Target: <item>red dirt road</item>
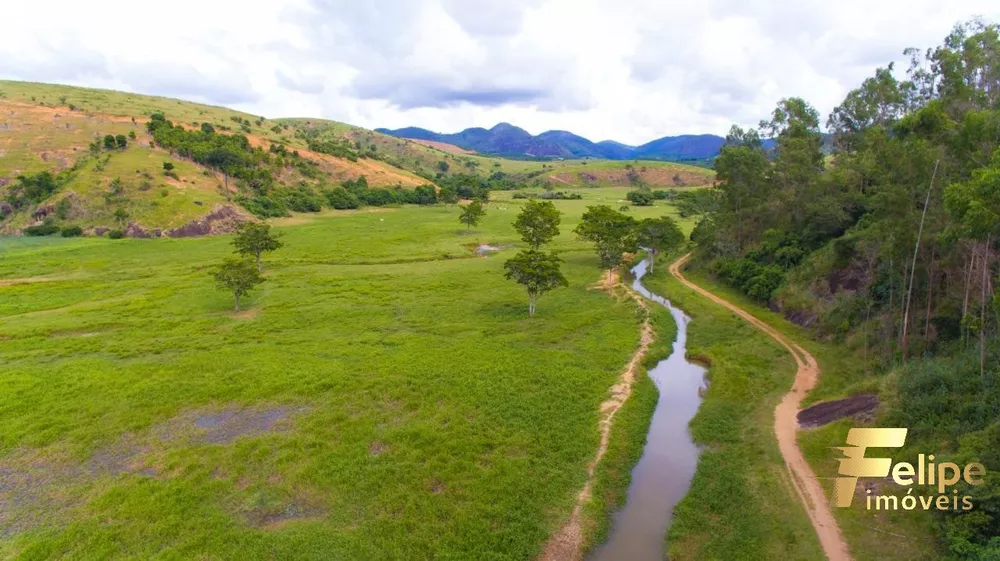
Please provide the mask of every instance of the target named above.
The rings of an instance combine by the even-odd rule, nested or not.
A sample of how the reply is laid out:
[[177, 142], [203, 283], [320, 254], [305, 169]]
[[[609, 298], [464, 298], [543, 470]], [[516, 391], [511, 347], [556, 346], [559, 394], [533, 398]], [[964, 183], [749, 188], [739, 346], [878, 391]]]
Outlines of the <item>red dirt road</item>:
[[843, 539], [824, 492], [798, 446], [796, 438], [798, 427], [797, 416], [801, 401], [815, 385], [821, 370], [813, 356], [770, 326], [749, 313], [686, 279], [680, 270], [690, 257], [688, 253], [670, 265], [670, 273], [684, 285], [716, 303], [728, 309], [773, 338], [783, 346], [793, 355], [798, 367], [793, 386], [775, 409], [775, 434], [793, 486], [803, 504], [827, 557], [832, 561], [846, 561], [851, 559], [847, 544]]

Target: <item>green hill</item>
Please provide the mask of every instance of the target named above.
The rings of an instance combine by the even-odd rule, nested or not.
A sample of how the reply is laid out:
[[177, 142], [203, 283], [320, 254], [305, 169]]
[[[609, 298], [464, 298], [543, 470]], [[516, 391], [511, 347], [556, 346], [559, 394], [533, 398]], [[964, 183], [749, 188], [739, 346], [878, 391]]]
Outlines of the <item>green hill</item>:
[[459, 153], [333, 121], [305, 118], [269, 119], [225, 108], [147, 95], [47, 84], [0, 81], [0, 234], [44, 234], [79, 226], [87, 235], [120, 229], [126, 236], [181, 235], [227, 231], [233, 222], [254, 215], [264, 218], [299, 212], [314, 212], [332, 204], [327, 194], [345, 182], [362, 190], [360, 204], [398, 204], [418, 201], [412, 190], [421, 185], [467, 186], [466, 191], [534, 187], [649, 185], [659, 187], [708, 184], [714, 175], [709, 170], [659, 162], [608, 162], [581, 160], [529, 162]]

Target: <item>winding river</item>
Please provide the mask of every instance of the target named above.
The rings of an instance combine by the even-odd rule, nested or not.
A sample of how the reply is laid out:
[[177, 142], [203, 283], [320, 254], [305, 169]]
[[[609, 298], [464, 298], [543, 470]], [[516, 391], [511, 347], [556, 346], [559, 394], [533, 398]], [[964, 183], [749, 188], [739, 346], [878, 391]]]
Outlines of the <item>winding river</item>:
[[699, 450], [691, 438], [688, 427], [701, 402], [700, 392], [704, 385], [705, 369], [686, 360], [686, 327], [690, 318], [664, 298], [649, 291], [640, 283], [648, 268], [648, 260], [644, 260], [631, 270], [635, 278], [631, 287], [643, 296], [668, 308], [677, 325], [677, 335], [671, 355], [647, 372], [659, 389], [659, 399], [653, 415], [642, 456], [634, 468], [625, 507], [614, 516], [609, 539], [589, 556], [589, 561], [639, 561], [664, 559], [666, 531], [671, 521], [674, 507], [688, 491], [696, 466]]

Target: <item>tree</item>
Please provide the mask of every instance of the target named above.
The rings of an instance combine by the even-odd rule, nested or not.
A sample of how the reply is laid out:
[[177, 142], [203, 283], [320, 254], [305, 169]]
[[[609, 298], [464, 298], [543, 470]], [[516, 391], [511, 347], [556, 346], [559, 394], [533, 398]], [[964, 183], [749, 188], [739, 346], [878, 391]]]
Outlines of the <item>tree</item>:
[[175, 167], [175, 165], [171, 162], [163, 162], [162, 167], [164, 171], [172, 171]]
[[454, 187], [448, 186], [441, 188], [439, 194], [439, 200], [447, 204], [455, 204], [458, 202], [459, 198], [457, 190]]
[[626, 197], [634, 206], [652, 206], [655, 198], [651, 190], [647, 186], [640, 189], [631, 191], [627, 193]]
[[532, 249], [537, 250], [540, 246], [549, 242], [555, 237], [559, 235], [559, 227], [561, 214], [552, 202], [546, 201], [542, 202], [530, 200], [523, 208], [514, 223], [514, 228], [521, 236], [522, 240], [528, 244]]
[[210, 166], [222, 172], [224, 177], [224, 184], [223, 188], [226, 199], [230, 201], [230, 190], [228, 184], [228, 179], [234, 169], [239, 169], [243, 162], [239, 155], [235, 152], [227, 148], [216, 148], [209, 152], [206, 158], [206, 163]]
[[574, 231], [580, 238], [594, 243], [600, 260], [600, 267], [606, 269], [614, 269], [621, 265], [625, 252], [634, 252], [638, 249], [636, 226], [636, 220], [605, 205], [589, 206], [582, 217], [581, 222]]
[[123, 209], [119, 207], [114, 211], [113, 215], [116, 221], [120, 226], [124, 226], [129, 216], [128, 212]]
[[767, 176], [769, 166], [758, 132], [752, 129], [746, 131], [734, 125], [727, 136], [727, 140], [715, 161], [720, 196], [719, 200], [720, 212], [719, 221], [725, 226], [732, 225], [733, 241], [739, 251], [757, 239], [763, 230], [768, 214], [761, 206], [771, 192]]
[[116, 139], [114, 135], [108, 134], [103, 137], [103, 146], [105, 150], [112, 150], [116, 149], [117, 145]]
[[201, 127], [201, 131], [207, 134], [211, 134], [215, 133], [215, 128], [209, 123], [202, 123], [200, 127]]
[[231, 291], [234, 297], [234, 308], [236, 312], [240, 312], [239, 301], [240, 297], [248, 293], [257, 285], [265, 281], [258, 269], [254, 267], [254, 263], [248, 259], [228, 258], [213, 274], [219, 289]]
[[561, 260], [553, 253], [546, 253], [531, 249], [520, 252], [504, 264], [505, 278], [514, 280], [518, 283], [525, 286], [529, 297], [529, 317], [533, 317], [536, 307], [537, 297], [555, 288], [568, 286], [568, 282], [560, 271]]
[[650, 218], [642, 220], [639, 224], [637, 230], [637, 241], [639, 246], [645, 248], [650, 252], [649, 271], [652, 272], [656, 257], [659, 253], [672, 250], [684, 243], [684, 236], [678, 226], [670, 217], [665, 216], [660, 218]]
[[990, 288], [991, 262], [993, 244], [1000, 236], [1000, 148], [993, 155], [992, 165], [975, 171], [970, 181], [949, 185], [945, 192], [945, 205], [955, 221], [953, 228], [964, 237], [981, 243], [980, 316], [978, 323], [980, 343], [980, 376], [985, 377], [986, 361], [986, 330], [988, 319], [986, 312], [987, 300], [994, 298]]
[[459, 219], [461, 223], [466, 224], [469, 229], [473, 226], [477, 225], [486, 212], [482, 205], [478, 200], [474, 200], [468, 205], [460, 207], [462, 210]]
[[277, 250], [283, 246], [278, 235], [271, 233], [271, 225], [253, 222], [242, 222], [236, 228], [233, 244], [239, 254], [255, 258], [258, 272], [262, 271], [261, 257], [263, 253]]
[[413, 192], [412, 202], [419, 205], [429, 205], [436, 204], [438, 200], [437, 191], [433, 185], [423, 185], [415, 188]]
[[118, 150], [122, 150], [126, 148], [128, 143], [128, 138], [124, 135], [120, 134], [115, 136], [115, 144]]
[[355, 194], [350, 192], [343, 187], [339, 186], [324, 192], [330, 207], [339, 210], [352, 209], [356, 209], [361, 206], [361, 202]]

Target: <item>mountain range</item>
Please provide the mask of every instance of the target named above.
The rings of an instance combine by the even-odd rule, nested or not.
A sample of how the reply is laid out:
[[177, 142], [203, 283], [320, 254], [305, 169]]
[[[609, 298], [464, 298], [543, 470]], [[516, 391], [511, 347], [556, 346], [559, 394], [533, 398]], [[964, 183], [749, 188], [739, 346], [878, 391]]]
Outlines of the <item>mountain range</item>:
[[481, 128], [469, 128], [457, 133], [449, 134], [438, 133], [418, 127], [408, 127], [394, 130], [379, 128], [376, 132], [409, 139], [443, 142], [485, 154], [521, 159], [576, 158], [590, 158], [616, 160], [638, 159], [672, 161], [697, 161], [715, 158], [725, 141], [723, 137], [709, 134], [670, 136], [660, 138], [639, 146], [632, 146], [609, 140], [594, 142], [568, 131], [552, 130], [534, 136], [523, 129], [507, 123], [501, 123], [489, 129]]

